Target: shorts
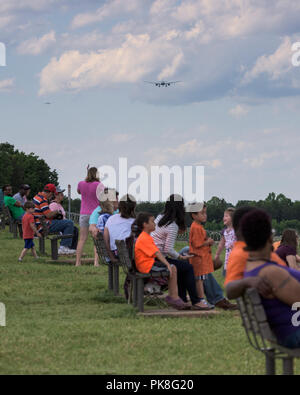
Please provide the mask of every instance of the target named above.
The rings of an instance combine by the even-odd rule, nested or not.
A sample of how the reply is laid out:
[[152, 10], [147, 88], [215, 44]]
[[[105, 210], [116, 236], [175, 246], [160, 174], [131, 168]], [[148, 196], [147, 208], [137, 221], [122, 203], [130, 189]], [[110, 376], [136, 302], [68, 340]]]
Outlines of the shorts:
[[24, 239], [25, 244], [24, 248], [27, 249], [35, 248], [33, 247], [35, 246], [33, 240], [33, 239]]
[[89, 228], [89, 223], [90, 215], [81, 214], [80, 217], [79, 222], [79, 226], [82, 228]]

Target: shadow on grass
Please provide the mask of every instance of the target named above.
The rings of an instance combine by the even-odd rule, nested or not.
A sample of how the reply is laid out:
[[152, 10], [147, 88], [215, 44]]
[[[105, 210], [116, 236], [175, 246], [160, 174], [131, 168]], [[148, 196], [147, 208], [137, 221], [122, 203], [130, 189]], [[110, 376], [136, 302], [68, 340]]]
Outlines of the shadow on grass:
[[106, 303], [123, 304], [127, 304], [127, 302], [124, 295], [115, 296], [112, 291], [105, 290], [97, 295], [96, 297], [92, 298], [93, 301], [101, 303]]

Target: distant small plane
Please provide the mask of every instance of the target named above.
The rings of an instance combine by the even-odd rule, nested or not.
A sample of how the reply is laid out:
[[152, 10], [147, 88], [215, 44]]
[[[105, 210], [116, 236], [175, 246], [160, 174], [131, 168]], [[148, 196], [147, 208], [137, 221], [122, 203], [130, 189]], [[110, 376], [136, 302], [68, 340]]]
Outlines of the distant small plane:
[[171, 85], [171, 84], [175, 84], [180, 82], [182, 81], [143, 81], [146, 83], [152, 84], [158, 87], [167, 87]]
[[50, 102], [46, 102], [43, 104], [49, 105], [52, 103]]

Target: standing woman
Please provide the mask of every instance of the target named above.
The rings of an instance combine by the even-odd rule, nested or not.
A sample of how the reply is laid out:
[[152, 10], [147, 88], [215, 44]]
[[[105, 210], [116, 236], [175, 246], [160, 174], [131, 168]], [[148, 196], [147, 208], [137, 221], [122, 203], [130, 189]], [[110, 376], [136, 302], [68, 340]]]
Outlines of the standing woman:
[[178, 292], [180, 298], [185, 302], [187, 302], [186, 294], [189, 294], [193, 309], [202, 310], [210, 310], [211, 307], [201, 301], [197, 294], [196, 285], [193, 267], [189, 262], [190, 255], [180, 255], [174, 248], [178, 232], [186, 230], [185, 219], [185, 210], [183, 198], [179, 195], [172, 194], [169, 198], [166, 203], [164, 211], [162, 214], [158, 215], [155, 221], [156, 225], [156, 230], [150, 234], [160, 251], [166, 258], [169, 263], [175, 265], [177, 270]]
[[78, 186], [77, 191], [81, 196], [81, 200], [80, 219], [79, 223], [80, 227], [80, 235], [76, 253], [76, 266], [81, 266], [81, 258], [84, 246], [88, 237], [89, 231], [89, 219], [91, 214], [95, 210], [99, 203], [96, 194], [97, 186], [101, 185], [104, 191], [104, 185], [100, 182], [97, 168], [93, 167], [88, 169], [88, 173], [85, 181], [79, 182]]

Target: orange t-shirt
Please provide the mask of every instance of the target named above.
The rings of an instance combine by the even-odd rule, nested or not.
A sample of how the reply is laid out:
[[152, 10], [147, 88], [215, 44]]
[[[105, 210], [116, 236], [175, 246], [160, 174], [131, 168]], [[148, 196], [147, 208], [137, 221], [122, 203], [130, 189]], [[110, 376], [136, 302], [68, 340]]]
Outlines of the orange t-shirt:
[[205, 230], [203, 226], [194, 221], [191, 226], [190, 230], [189, 241], [189, 253], [195, 255], [195, 257], [189, 259], [194, 269], [194, 273], [196, 277], [203, 275], [208, 274], [214, 271], [213, 261], [211, 251], [211, 246], [204, 246], [200, 247], [207, 239], [207, 235]]
[[154, 263], [155, 259], [155, 255], [159, 250], [155, 244], [153, 238], [147, 233], [143, 231], [137, 239], [135, 245], [135, 262], [137, 270], [142, 273], [149, 273]]
[[[227, 267], [225, 282], [226, 286], [229, 282], [242, 279], [244, 276], [244, 272], [249, 255], [249, 252], [245, 251], [243, 247], [246, 247], [246, 243], [242, 241], [237, 241], [234, 245], [233, 249], [229, 256]], [[275, 253], [273, 252], [270, 259], [274, 262], [282, 266], [286, 266], [285, 262]]]
[[33, 214], [27, 213], [26, 212], [22, 219], [22, 223], [23, 237], [24, 241], [26, 239], [33, 239], [34, 237], [34, 232], [31, 227], [30, 224], [33, 223], [33, 224], [35, 223]]
[[274, 242], [273, 245], [274, 251], [276, 251], [280, 245], [281, 243], [281, 241], [276, 241], [278, 242]]

